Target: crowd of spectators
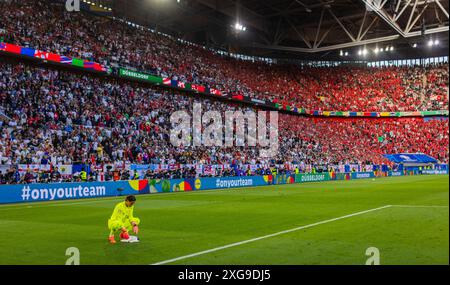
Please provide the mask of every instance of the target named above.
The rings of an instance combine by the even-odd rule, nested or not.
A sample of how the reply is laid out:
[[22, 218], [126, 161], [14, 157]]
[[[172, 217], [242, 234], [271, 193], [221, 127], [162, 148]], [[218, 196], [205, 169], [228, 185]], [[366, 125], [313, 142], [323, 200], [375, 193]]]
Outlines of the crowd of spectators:
[[427, 120], [423, 118], [381, 118], [371, 119], [349, 118], [311, 118], [285, 115], [281, 115], [280, 126], [283, 134], [284, 146], [287, 151], [286, 157], [293, 157], [307, 164], [346, 164], [350, 163], [365, 164], [381, 164], [386, 163], [386, 159], [381, 155], [385, 154], [406, 153], [425, 153], [444, 163], [448, 163], [448, 153], [449, 131], [448, 118], [443, 118]]
[[[289, 163], [299, 165], [304, 172], [307, 165], [374, 164], [388, 163], [381, 154], [422, 152], [431, 155], [443, 163], [448, 163], [448, 118], [427, 120], [420, 118], [353, 119], [345, 118], [313, 118], [282, 114], [279, 118], [279, 148], [275, 157], [267, 158], [260, 155], [258, 147], [213, 147], [173, 146], [170, 141], [170, 132], [173, 128], [169, 117], [176, 111], [185, 110], [192, 114], [193, 103], [202, 103], [203, 110], [230, 111], [259, 111], [255, 108], [208, 99], [158, 87], [152, 87], [120, 80], [8, 62], [0, 58], [0, 165], [11, 165], [8, 170], [0, 172], [0, 183], [21, 183], [77, 180], [81, 177], [63, 177], [55, 167], [35, 175], [31, 171], [19, 176], [17, 165], [26, 164], [55, 165], [85, 164], [93, 166], [104, 165], [115, 165], [117, 169], [126, 164], [186, 164], [225, 165], [255, 164], [272, 165]], [[109, 66], [131, 67], [167, 78], [206, 85], [224, 91], [314, 110], [345, 111], [405, 111], [448, 110], [448, 64], [421, 66], [374, 68], [350, 67], [317, 68], [244, 61], [223, 56], [199, 46], [183, 43], [167, 36], [131, 26], [115, 19], [94, 16], [86, 13], [66, 13], [63, 6], [52, 1], [6, 0], [0, 2], [0, 41], [94, 61]], [[192, 168], [147, 172], [145, 178], [172, 177], [192, 177]], [[129, 172], [112, 169], [104, 174], [106, 179], [131, 179]], [[227, 168], [214, 175], [240, 175], [246, 173], [246, 169]], [[271, 169], [257, 169], [263, 174]], [[93, 170], [93, 177], [101, 174]]]
[[50, 0], [37, 1], [31, 0], [7, 0], [1, 2], [0, 38], [7, 42], [37, 49], [95, 61], [108, 66], [122, 66], [152, 73], [167, 78], [206, 85], [226, 92], [239, 94], [311, 110], [338, 111], [409, 111], [448, 110], [448, 63], [427, 66], [368, 68], [347, 67], [331, 68], [304, 68], [292, 65], [280, 65], [246, 61], [226, 57], [203, 47], [183, 43], [173, 38], [138, 27], [128, 25], [116, 19], [94, 16], [85, 12], [77, 13], [66, 12], [63, 5]]
[[[83, 164], [94, 165], [111, 164], [119, 166], [125, 164], [226, 164], [230, 165], [249, 164], [262, 164], [269, 165], [289, 163], [301, 165], [376, 164], [387, 163], [381, 155], [386, 153], [421, 152], [431, 155], [444, 163], [448, 163], [448, 118], [429, 120], [421, 118], [380, 118], [376, 119], [346, 118], [314, 118], [283, 114], [279, 114], [279, 148], [276, 156], [269, 158], [261, 157], [257, 147], [215, 147], [173, 146], [170, 141], [170, 132], [173, 128], [170, 118], [174, 112], [184, 110], [192, 114], [193, 103], [202, 103], [202, 110], [215, 110], [223, 114], [227, 111], [258, 111], [253, 108], [182, 94], [177, 91], [143, 85], [110, 78], [97, 77], [0, 60], [0, 105], [5, 118], [0, 119], [0, 164], [7, 165], [32, 164]], [[41, 179], [52, 179], [52, 173]], [[56, 173], [54, 179], [60, 179]]]

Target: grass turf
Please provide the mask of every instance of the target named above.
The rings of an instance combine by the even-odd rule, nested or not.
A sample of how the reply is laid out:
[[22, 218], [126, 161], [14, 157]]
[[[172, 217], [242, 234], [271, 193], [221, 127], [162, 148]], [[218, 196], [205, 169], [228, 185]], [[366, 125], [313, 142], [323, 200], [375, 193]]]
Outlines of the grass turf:
[[173, 262], [168, 264], [365, 264], [366, 259], [365, 252], [368, 247], [376, 247], [380, 250], [381, 264], [449, 264], [449, 176], [445, 175], [383, 178], [377, 179], [295, 184], [288, 185], [138, 196], [134, 215], [141, 218], [140, 243], [110, 245], [107, 241], [107, 221], [115, 204], [124, 198], [111, 198], [8, 205], [0, 205], [0, 264], [45, 264], [64, 265], [68, 257], [65, 253], [67, 248], [76, 247], [80, 250], [81, 264], [151, 264], [226, 245], [387, 205], [431, 205], [444, 207], [391, 207], [347, 218], [225, 249]]

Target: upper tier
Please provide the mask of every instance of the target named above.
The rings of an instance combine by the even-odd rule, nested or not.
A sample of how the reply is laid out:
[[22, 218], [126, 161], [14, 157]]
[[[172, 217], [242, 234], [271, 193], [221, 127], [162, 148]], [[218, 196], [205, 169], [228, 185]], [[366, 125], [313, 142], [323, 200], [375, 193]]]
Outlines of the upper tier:
[[50, 1], [15, 0], [0, 3], [1, 16], [0, 25], [0, 38], [7, 42], [64, 55], [84, 58], [110, 66], [116, 64], [123, 66], [129, 66], [167, 78], [200, 84], [230, 93], [237, 93], [257, 99], [273, 101], [285, 105], [294, 105], [305, 109], [365, 112], [378, 112], [448, 110], [448, 64], [424, 67], [357, 68], [344, 67], [324, 68], [303, 68], [291, 65], [270, 65], [265, 63], [244, 61], [221, 56], [204, 48], [185, 44], [169, 37], [133, 27], [112, 19], [98, 17], [85, 13], [67, 13], [62, 5], [50, 5]]

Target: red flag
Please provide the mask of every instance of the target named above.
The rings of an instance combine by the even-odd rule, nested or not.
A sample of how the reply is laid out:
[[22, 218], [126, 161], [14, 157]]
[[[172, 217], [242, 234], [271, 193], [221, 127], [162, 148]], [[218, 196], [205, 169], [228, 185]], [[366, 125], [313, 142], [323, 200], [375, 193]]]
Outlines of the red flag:
[[240, 94], [234, 94], [232, 97], [233, 99], [240, 100], [242, 101], [244, 98], [244, 96]]
[[212, 88], [210, 90], [211, 95], [212, 94], [221, 96], [222, 94], [223, 93], [219, 90]]
[[197, 92], [204, 93], [205, 91], [205, 87], [201, 85], [192, 84], [191, 86], [192, 90], [199, 91]]
[[94, 63], [94, 70], [101, 71], [105, 71], [105, 69], [102, 65], [98, 63]]
[[51, 53], [45, 53], [45, 59], [49, 60], [50, 61], [58, 62], [58, 64], [61, 60], [61, 56], [57, 54]]
[[19, 54], [21, 54], [21, 49], [23, 49], [19, 46], [13, 45], [14, 44], [9, 44], [7, 43], [5, 48], [4, 50], [8, 52]]

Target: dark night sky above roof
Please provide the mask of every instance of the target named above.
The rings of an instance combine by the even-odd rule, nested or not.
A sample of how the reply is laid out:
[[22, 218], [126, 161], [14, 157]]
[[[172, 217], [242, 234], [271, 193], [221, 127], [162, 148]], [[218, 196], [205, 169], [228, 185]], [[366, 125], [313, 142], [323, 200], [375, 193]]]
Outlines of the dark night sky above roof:
[[[330, 46], [397, 35], [396, 30], [377, 14], [366, 7], [362, 0], [199, 0], [167, 0], [91, 0], [112, 6], [116, 16], [123, 17], [141, 25], [151, 27], [186, 40], [238, 53], [270, 57], [286, 57], [302, 59], [317, 59], [321, 60], [338, 59], [340, 48], [312, 53], [294, 50], [299, 47], [303, 51], [310, 48], [326, 48]], [[401, 14], [396, 23], [400, 27], [406, 29], [409, 23], [413, 24], [410, 32], [439, 28], [448, 25], [448, 13], [449, 5], [447, 0], [430, 0], [426, 1], [422, 0], [387, 0], [383, 8], [388, 15]], [[400, 36], [395, 39], [379, 42], [379, 46], [396, 45], [395, 53], [384, 53], [383, 57], [413, 58], [442, 55], [448, 55], [448, 30], [436, 34], [411, 37]], [[431, 38], [440, 40], [440, 47], [426, 48], [426, 42]], [[342, 48], [357, 58], [356, 54], [364, 45]], [[238, 21], [246, 26], [247, 31], [238, 33], [232, 26]], [[367, 48], [374, 48], [378, 44], [374, 43], [367, 44]], [[412, 43], [418, 43], [420, 48], [412, 49]], [[384, 2], [384, 0], [367, 0], [377, 2]]]

